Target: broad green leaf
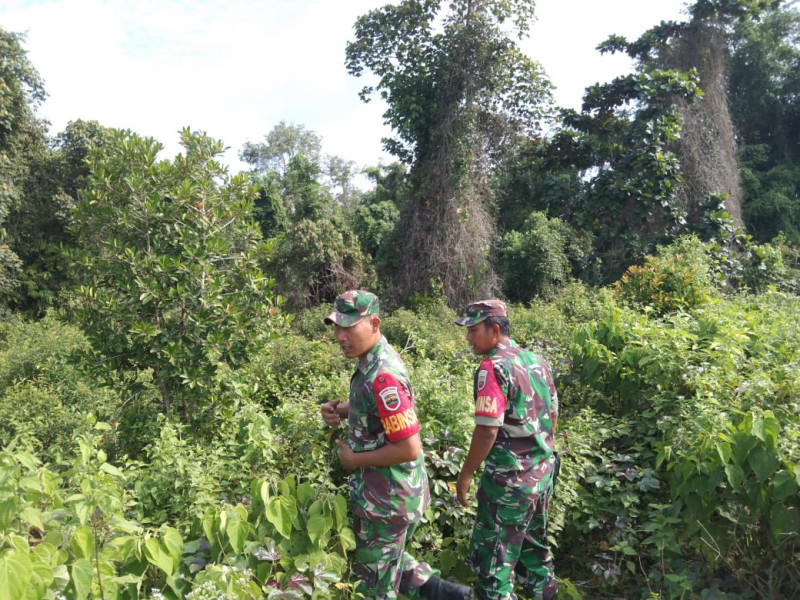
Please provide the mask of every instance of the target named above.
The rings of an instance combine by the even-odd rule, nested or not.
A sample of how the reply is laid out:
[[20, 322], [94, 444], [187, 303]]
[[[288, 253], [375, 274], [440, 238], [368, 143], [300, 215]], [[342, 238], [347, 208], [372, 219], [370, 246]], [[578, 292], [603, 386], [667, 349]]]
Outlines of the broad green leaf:
[[737, 464], [733, 463], [725, 466], [725, 472], [732, 489], [736, 490], [740, 488], [742, 484], [744, 478], [744, 474], [742, 468]]
[[248, 536], [249, 530], [249, 523], [237, 515], [229, 520], [226, 530], [226, 533], [234, 553], [239, 554], [241, 553]]
[[356, 541], [354, 532], [348, 527], [343, 527], [339, 533], [342, 548], [345, 552], [350, 551], [355, 549], [356, 545]]
[[167, 552], [163, 550], [158, 540], [154, 538], [150, 538], [145, 541], [145, 556], [148, 561], [168, 575], [171, 575], [173, 571], [173, 563], [172, 559]]
[[750, 434], [738, 432], [733, 437], [732, 448], [734, 457], [736, 462], [741, 465], [745, 462], [749, 453], [758, 443], [758, 438]]
[[308, 507], [307, 512], [309, 516], [320, 515], [325, 514], [326, 503], [321, 499], [317, 499]]
[[62, 591], [68, 586], [70, 579], [68, 568], [66, 564], [59, 564], [53, 567], [53, 576], [54, 586], [56, 590]]
[[0, 600], [18, 600], [23, 597], [31, 578], [32, 572], [31, 560], [27, 554], [15, 551], [11, 551], [0, 556]]
[[777, 473], [773, 479], [773, 502], [779, 502], [789, 497], [795, 496], [798, 491], [798, 485], [796, 482], [794, 477], [786, 470], [782, 470]]
[[315, 546], [319, 547], [320, 540], [325, 533], [330, 531], [332, 524], [332, 520], [321, 515], [315, 515], [308, 520], [307, 527], [307, 532], [310, 539]]
[[90, 596], [92, 589], [93, 572], [91, 562], [85, 558], [79, 558], [73, 564], [71, 570], [71, 577], [73, 585], [75, 589], [75, 596], [76, 600], [81, 600]]
[[40, 481], [38, 476], [24, 476], [19, 481], [20, 486], [27, 491], [38, 492], [40, 491]]
[[58, 561], [58, 551], [55, 546], [47, 542], [41, 542], [31, 549], [31, 555], [33, 560], [52, 566], [56, 565]]
[[764, 441], [768, 448], [775, 449], [780, 429], [780, 424], [770, 412], [766, 412], [764, 417], [754, 420], [752, 432], [755, 436]]
[[295, 504], [294, 497], [282, 495], [271, 499], [266, 507], [265, 513], [267, 518], [284, 538], [288, 539], [291, 535], [292, 523], [296, 517], [298, 512]]
[[72, 539], [70, 543], [71, 548], [76, 557], [81, 558], [91, 558], [93, 551], [93, 537], [91, 529], [87, 526], [79, 526], [73, 533]]
[[35, 471], [38, 461], [31, 453], [22, 451], [14, 454], [14, 458], [22, 465], [26, 467], [29, 471]]
[[717, 451], [723, 464], [724, 465], [729, 463], [732, 455], [732, 451], [731, 446], [728, 442], [722, 441], [717, 441], [716, 446]]
[[779, 542], [788, 537], [796, 534], [800, 529], [800, 510], [794, 507], [787, 507], [780, 504], [776, 504], [772, 506], [770, 513], [770, 528], [774, 541]]
[[32, 561], [32, 568], [31, 577], [27, 597], [33, 600], [37, 600], [44, 597], [46, 591], [49, 587], [53, 580], [53, 570], [50, 565], [39, 561]]
[[18, 512], [18, 505], [16, 499], [13, 497], [8, 497], [0, 503], [0, 530], [6, 530], [11, 529], [13, 521], [14, 521]]
[[760, 447], [752, 450], [748, 457], [748, 463], [753, 470], [759, 482], [763, 482], [767, 480], [772, 473], [777, 469], [780, 463], [777, 456], [774, 451], [770, 451]]
[[74, 508], [75, 512], [79, 519], [79, 521], [82, 525], [86, 524], [94, 511], [95, 507], [94, 503], [85, 500], [75, 503]]
[[297, 499], [299, 500], [300, 506], [306, 506], [309, 502], [315, 495], [314, 490], [310, 483], [304, 482], [297, 487]]
[[41, 511], [32, 506], [27, 506], [20, 511], [20, 518], [32, 526], [40, 530], [44, 530], [44, 525], [42, 519], [42, 515]]
[[342, 494], [336, 494], [333, 504], [337, 532], [341, 532], [343, 528], [347, 526], [347, 501]]
[[[270, 498], [269, 487], [268, 483], [266, 481], [262, 481], [258, 482], [254, 481], [252, 488], [252, 494], [255, 500], [256, 494], [260, 497], [263, 505], [266, 506]], [[256, 485], [258, 489], [256, 491]]]
[[177, 570], [183, 550], [183, 540], [179, 532], [175, 528], [167, 527], [162, 538], [163, 546], [167, 553], [172, 558], [174, 570]]
[[177, 573], [166, 578], [166, 583], [169, 588], [174, 591], [176, 598], [185, 598], [191, 590], [192, 586], [192, 583]]
[[289, 475], [278, 483], [278, 488], [281, 495], [288, 496], [293, 496], [295, 489], [295, 480], [293, 476]]

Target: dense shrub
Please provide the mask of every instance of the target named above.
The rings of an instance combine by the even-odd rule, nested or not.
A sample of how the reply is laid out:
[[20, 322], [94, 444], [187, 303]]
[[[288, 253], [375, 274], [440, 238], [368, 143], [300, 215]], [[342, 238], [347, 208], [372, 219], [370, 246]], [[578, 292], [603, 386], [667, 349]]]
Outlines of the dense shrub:
[[38, 322], [10, 321], [0, 325], [0, 443], [6, 445], [16, 436], [24, 436], [47, 454], [60, 451], [70, 446], [73, 434], [82, 428], [88, 415], [94, 414], [103, 419], [114, 421], [120, 403], [114, 393], [94, 383], [83, 374], [71, 360], [72, 353], [86, 343], [80, 329], [62, 323], [50, 316]]
[[644, 266], [631, 266], [615, 285], [615, 291], [620, 299], [650, 307], [660, 314], [694, 308], [708, 302], [714, 296], [714, 289], [710, 266], [704, 245], [695, 236], [680, 238], [675, 244], [658, 248], [657, 256], [646, 256]]
[[455, 324], [458, 314], [447, 306], [442, 299], [435, 299], [421, 304], [414, 310], [403, 308], [383, 317], [381, 327], [382, 332], [395, 349], [411, 357], [445, 357], [464, 352], [468, 347], [463, 340], [464, 330]]
[[557, 218], [549, 219], [544, 213], [532, 212], [519, 230], [513, 230], [502, 236], [499, 245], [499, 270], [503, 290], [510, 299], [519, 302], [524, 302], [536, 297], [553, 298], [559, 288], [567, 281], [589, 253], [590, 242], [577, 237], [569, 225]]
[[[596, 557], [595, 572], [626, 587], [633, 585], [639, 569], [649, 583], [675, 598], [684, 593], [738, 593], [744, 599], [749, 589], [758, 597], [789, 597], [797, 587], [796, 555], [800, 517], [797, 491], [800, 454], [797, 414], [800, 305], [795, 297], [772, 293], [759, 296], [732, 297], [664, 320], [612, 305], [577, 332], [572, 355], [590, 406], [618, 421], [611, 434], [595, 439], [595, 447], [613, 451], [612, 459], [595, 464], [597, 474], [579, 484], [593, 483], [598, 514], [613, 489], [618, 498], [611, 505], [619, 520], [587, 553], [585, 532], [567, 518], [562, 547], [570, 553]], [[571, 420], [563, 425], [572, 438], [577, 421]], [[717, 577], [730, 572], [732, 579], [722, 582]]]

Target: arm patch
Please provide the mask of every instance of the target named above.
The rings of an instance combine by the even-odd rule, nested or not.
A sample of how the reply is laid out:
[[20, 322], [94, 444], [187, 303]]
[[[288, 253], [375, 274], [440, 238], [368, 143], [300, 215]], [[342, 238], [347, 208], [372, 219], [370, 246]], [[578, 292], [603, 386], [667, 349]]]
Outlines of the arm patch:
[[380, 373], [373, 382], [373, 389], [380, 419], [389, 441], [394, 442], [407, 438], [418, 432], [420, 428], [412, 402], [404, 387], [400, 384], [394, 376], [386, 373]]
[[499, 417], [504, 414], [506, 406], [506, 398], [497, 381], [494, 370], [494, 366], [491, 359], [484, 359], [481, 364], [476, 375], [475, 386], [475, 416], [481, 416], [495, 418]]

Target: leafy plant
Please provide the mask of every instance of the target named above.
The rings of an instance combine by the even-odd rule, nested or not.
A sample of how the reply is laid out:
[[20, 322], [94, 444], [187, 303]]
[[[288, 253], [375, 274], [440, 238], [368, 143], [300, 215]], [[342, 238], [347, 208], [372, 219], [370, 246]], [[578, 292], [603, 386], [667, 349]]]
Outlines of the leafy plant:
[[85, 276], [74, 306], [75, 318], [84, 329], [92, 347], [84, 356], [84, 365], [110, 386], [121, 385], [134, 396], [141, 388], [140, 375], [149, 374], [160, 394], [164, 411], [178, 410], [184, 421], [199, 424], [210, 419], [216, 406], [230, 402], [237, 394], [237, 367], [243, 364], [271, 332], [285, 321], [280, 311], [281, 298], [272, 293], [272, 283], [257, 267], [256, 254], [258, 235], [249, 218], [251, 191], [243, 174], [230, 179], [216, 158], [222, 151], [222, 143], [184, 129], [181, 135], [186, 154], [178, 156], [173, 163], [155, 160], [161, 144], [127, 132], [117, 132], [105, 145], [90, 152], [91, 180], [74, 215], [74, 231], [83, 248], [77, 255]]

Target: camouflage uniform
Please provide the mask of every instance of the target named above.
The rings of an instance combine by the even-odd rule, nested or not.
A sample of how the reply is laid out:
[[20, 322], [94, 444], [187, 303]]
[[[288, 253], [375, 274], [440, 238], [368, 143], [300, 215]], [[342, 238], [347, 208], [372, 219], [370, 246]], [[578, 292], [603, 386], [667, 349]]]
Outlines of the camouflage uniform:
[[[349, 483], [354, 513], [353, 525], [356, 536], [355, 570], [357, 577], [363, 581], [367, 597], [382, 599], [396, 598], [398, 591], [414, 598], [419, 589], [435, 572], [429, 565], [417, 561], [403, 549], [430, 501], [428, 482], [422, 451], [416, 461], [384, 467], [359, 468], [351, 474]], [[350, 446], [354, 452], [369, 451], [416, 434], [419, 428], [414, 406], [414, 396], [403, 361], [382, 336], [379, 342], [359, 361], [350, 383], [348, 425]], [[359, 317], [352, 319], [345, 314], [349, 303], [363, 315], [377, 313], [377, 307], [365, 306], [364, 293], [348, 292], [336, 299], [344, 298], [345, 306], [334, 304], [339, 314], [333, 313], [325, 320], [350, 327]]]
[[[478, 506], [475, 526], [471, 539], [469, 560], [478, 577], [478, 597], [494, 599], [514, 599], [514, 575], [530, 598], [551, 598], [557, 588], [547, 541], [547, 516], [555, 458], [554, 454], [552, 413], [558, 412], [558, 401], [554, 383], [545, 360], [522, 348], [509, 338], [492, 349], [476, 371], [474, 378], [475, 424], [499, 428], [496, 440], [486, 459], [477, 494]], [[459, 320], [459, 324], [472, 325], [483, 320], [480, 314], [471, 316], [468, 310], [467, 316]]]

